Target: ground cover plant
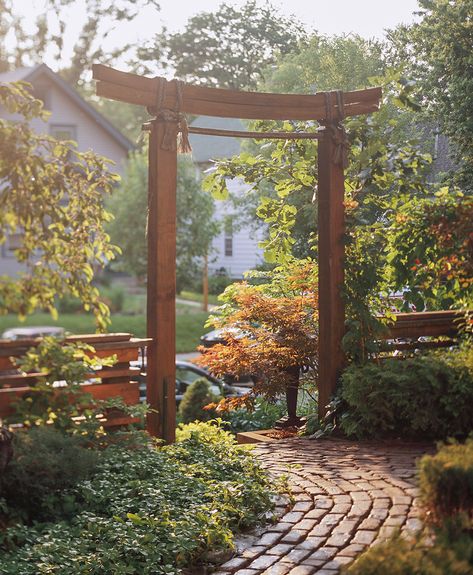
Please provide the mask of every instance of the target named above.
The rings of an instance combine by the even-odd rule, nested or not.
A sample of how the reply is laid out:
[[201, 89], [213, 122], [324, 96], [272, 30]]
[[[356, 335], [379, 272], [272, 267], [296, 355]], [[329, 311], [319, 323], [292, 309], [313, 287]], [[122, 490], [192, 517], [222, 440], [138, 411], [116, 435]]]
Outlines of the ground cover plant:
[[[2, 558], [1, 571], [3, 575], [34, 575], [50, 573], [69, 575], [73, 572], [87, 575], [124, 574], [178, 574], [183, 566], [195, 565], [205, 560], [210, 551], [227, 551], [232, 548], [233, 532], [257, 525], [271, 507], [271, 487], [265, 474], [247, 450], [236, 445], [232, 436], [214, 423], [193, 423], [178, 430], [178, 442], [171, 446], [151, 446], [148, 435], [137, 433], [116, 435], [114, 441], [104, 442], [88, 478], [79, 480], [75, 485], [65, 484], [60, 489], [51, 488], [57, 504], [54, 522], [41, 522], [42, 515], [28, 517], [39, 522], [12, 525], [1, 532]], [[4, 524], [18, 515], [19, 501], [12, 502], [8, 491], [3, 491], [0, 510]], [[17, 460], [15, 477], [19, 477], [18, 468], [23, 463]]]

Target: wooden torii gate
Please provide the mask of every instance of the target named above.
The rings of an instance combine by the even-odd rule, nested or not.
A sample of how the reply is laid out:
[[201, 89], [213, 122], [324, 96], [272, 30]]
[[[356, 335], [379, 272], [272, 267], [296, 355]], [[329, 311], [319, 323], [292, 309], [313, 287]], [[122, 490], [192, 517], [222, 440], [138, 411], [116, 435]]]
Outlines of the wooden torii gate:
[[149, 132], [148, 243], [147, 336], [152, 339], [147, 356], [147, 398], [152, 410], [148, 417], [148, 430], [151, 435], [161, 437], [171, 443], [175, 438], [175, 322], [176, 210], [177, 138], [179, 132], [186, 134], [184, 113], [242, 119], [301, 120], [315, 120], [324, 128], [316, 133], [253, 133], [189, 128], [190, 132], [212, 135], [287, 139], [310, 138], [319, 139], [317, 196], [318, 206], [319, 305], [319, 414], [323, 415], [344, 363], [341, 341], [344, 334], [344, 304], [342, 298], [344, 246], [344, 179], [345, 135], [341, 122], [345, 117], [370, 113], [378, 110], [382, 89], [376, 88], [350, 92], [328, 92], [309, 95], [244, 92], [194, 86], [175, 80], [168, 82], [163, 78], [148, 78], [118, 71], [102, 65], [93, 65], [93, 76], [97, 81], [97, 95], [133, 104], [145, 106], [154, 118], [146, 125]]

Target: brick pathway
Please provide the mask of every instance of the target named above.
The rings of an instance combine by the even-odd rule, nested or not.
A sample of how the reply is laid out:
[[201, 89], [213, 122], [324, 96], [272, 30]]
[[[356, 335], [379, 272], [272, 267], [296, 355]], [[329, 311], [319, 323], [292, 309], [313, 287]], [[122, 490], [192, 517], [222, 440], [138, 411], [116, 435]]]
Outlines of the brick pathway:
[[334, 575], [339, 572], [341, 566], [349, 563], [368, 546], [383, 540], [397, 529], [415, 531], [421, 528], [416, 498], [418, 494], [416, 484], [416, 460], [431, 449], [428, 445], [367, 442], [350, 442], [334, 439], [312, 440], [298, 438], [259, 445], [256, 452], [270, 473], [287, 475], [296, 502], [291, 510], [281, 517], [278, 523], [269, 527], [254, 543], [221, 566], [215, 575]]

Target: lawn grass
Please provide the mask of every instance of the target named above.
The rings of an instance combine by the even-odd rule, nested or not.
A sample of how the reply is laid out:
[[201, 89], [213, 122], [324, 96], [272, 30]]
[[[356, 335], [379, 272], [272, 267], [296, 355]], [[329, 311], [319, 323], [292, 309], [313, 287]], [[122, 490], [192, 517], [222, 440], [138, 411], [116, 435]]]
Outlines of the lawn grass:
[[[186, 300], [190, 301], [203, 302], [203, 294], [184, 290], [180, 292], [177, 296], [179, 299]], [[215, 305], [219, 305], [218, 297], [217, 295], [209, 294], [208, 299], [209, 304]]]
[[[24, 322], [20, 322], [17, 316], [12, 314], [0, 317], [0, 334], [6, 329], [14, 327], [24, 327], [46, 325], [55, 325], [63, 327], [69, 332], [75, 334], [94, 333], [96, 329], [93, 316], [86, 314], [61, 314], [55, 322], [48, 313], [37, 313], [27, 318]], [[176, 353], [184, 353], [194, 351], [202, 334], [210, 330], [204, 327], [208, 314], [190, 306], [178, 305], [176, 309]], [[131, 333], [137, 337], [146, 337], [146, 320], [144, 315], [132, 315], [112, 314], [112, 323], [108, 330], [110, 332], [124, 332]]]

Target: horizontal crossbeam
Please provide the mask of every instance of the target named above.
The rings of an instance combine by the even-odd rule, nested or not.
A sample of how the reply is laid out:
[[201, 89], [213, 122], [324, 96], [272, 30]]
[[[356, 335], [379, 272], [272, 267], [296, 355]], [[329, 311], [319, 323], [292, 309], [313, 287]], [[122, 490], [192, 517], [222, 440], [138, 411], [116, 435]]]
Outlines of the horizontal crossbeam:
[[[182, 88], [182, 99], [181, 112], [191, 114], [245, 119], [302, 120], [315, 120], [322, 121], [336, 118], [370, 113], [378, 110], [381, 96], [381, 87], [343, 93], [343, 112], [339, 108], [339, 104], [334, 92], [309, 95], [293, 94], [279, 94], [256, 92], [247, 92], [197, 86], [184, 84]], [[93, 76], [97, 82], [97, 95], [112, 99], [151, 108], [155, 107], [158, 100], [158, 87], [162, 79], [145, 77], [119, 71], [101, 64], [93, 66]], [[161, 108], [175, 109], [177, 97], [176, 82], [167, 82], [161, 100]]]
[[322, 132], [276, 132], [240, 131], [206, 128], [202, 127], [190, 126], [187, 131], [192, 134], [223, 137], [246, 138], [259, 140], [264, 139], [299, 140], [305, 139], [316, 140], [322, 138]]

